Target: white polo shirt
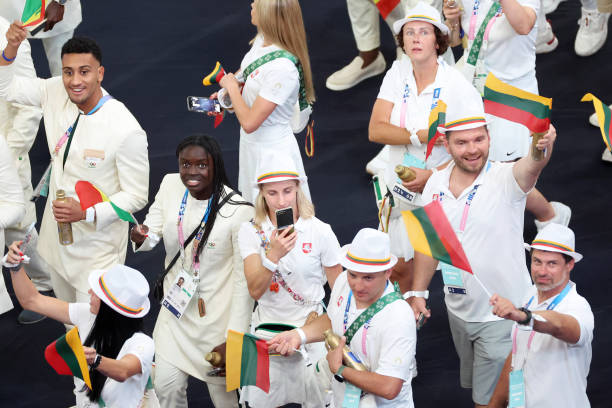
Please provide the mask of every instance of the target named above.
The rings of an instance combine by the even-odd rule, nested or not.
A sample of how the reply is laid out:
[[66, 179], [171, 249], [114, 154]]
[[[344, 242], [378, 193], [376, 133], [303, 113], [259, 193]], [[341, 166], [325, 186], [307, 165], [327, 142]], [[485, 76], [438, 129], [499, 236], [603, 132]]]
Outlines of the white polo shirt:
[[[474, 273], [489, 291], [511, 300], [513, 304], [519, 304], [531, 285], [531, 280], [527, 269], [523, 239], [524, 214], [527, 194], [521, 189], [513, 175], [513, 163], [490, 162], [484, 166], [477, 179], [456, 198], [449, 189], [449, 177], [456, 164], [452, 161], [445, 169], [432, 175], [425, 186], [423, 193], [423, 200], [428, 203], [435, 199], [439, 200], [449, 221], [461, 243]], [[453, 314], [467, 322], [483, 322], [501, 320], [491, 313], [488, 296], [470, 273], [463, 271], [461, 275], [467, 294], [449, 294], [448, 287], [444, 289], [446, 306]], [[460, 232], [460, 226], [468, 197], [475, 185], [479, 185], [469, 207], [464, 233]]]
[[[414, 358], [416, 347], [416, 327], [410, 307], [405, 301], [395, 301], [385, 307], [373, 316], [364, 337], [364, 325], [357, 331], [349, 345], [351, 349], [370, 371], [383, 375], [398, 378], [404, 381], [401, 391], [392, 401], [375, 395], [375, 400], [377, 408], [413, 408], [411, 381], [412, 377], [411, 364]], [[335, 333], [340, 335], [344, 333], [343, 321], [350, 290], [347, 278], [347, 272], [343, 271], [336, 280], [331, 294], [327, 312], [332, 324], [332, 328]], [[336, 407], [341, 407], [344, 396], [345, 384], [332, 378], [332, 390]], [[353, 296], [348, 312], [347, 329], [365, 309], [357, 309]], [[393, 285], [389, 282], [382, 296], [394, 291]]]
[[[520, 364], [525, 358], [524, 373], [526, 400], [526, 408], [590, 407], [586, 392], [587, 380], [592, 354], [592, 345], [594, 322], [594, 316], [586, 299], [577, 293], [575, 283], [573, 287], [553, 310], [574, 317], [580, 325], [580, 338], [576, 344], [570, 344], [547, 334], [536, 332], [527, 352], [527, 346], [531, 331], [528, 326], [513, 325], [513, 333], [518, 328], [516, 337], [517, 345], [516, 364]], [[533, 295], [534, 299], [529, 306], [529, 311], [545, 311], [555, 296], [537, 305], [537, 289], [533, 285], [525, 297], [522, 305], [526, 304]]]

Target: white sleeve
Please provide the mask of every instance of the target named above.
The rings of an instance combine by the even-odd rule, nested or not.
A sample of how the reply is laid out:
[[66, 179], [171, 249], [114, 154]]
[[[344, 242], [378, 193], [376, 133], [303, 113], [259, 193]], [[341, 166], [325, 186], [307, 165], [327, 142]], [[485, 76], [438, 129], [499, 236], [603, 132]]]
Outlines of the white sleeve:
[[513, 172], [513, 168], [516, 162], [512, 163], [502, 163], [496, 164], [503, 167], [497, 171], [501, 172], [500, 177], [501, 184], [504, 188], [504, 191], [507, 197], [513, 202], [522, 200], [535, 186], [528, 192], [524, 192], [518, 183], [515, 177]]
[[0, 137], [0, 231], [3, 229], [20, 222], [24, 215], [25, 211], [23, 192], [20, 180], [8, 147], [4, 138]]
[[414, 320], [407, 317], [412, 316], [411, 310], [403, 310], [410, 308], [405, 302], [396, 302], [390, 306], [389, 314], [385, 316], [392, 316], [394, 321], [391, 325], [388, 321], [385, 328], [379, 332], [380, 338], [380, 350], [379, 365], [375, 372], [382, 375], [398, 378], [405, 381], [411, 378], [411, 363], [414, 357], [416, 349], [416, 328]]
[[290, 61], [283, 58], [279, 61], [277, 60], [267, 63], [276, 65], [268, 67], [263, 73], [262, 86], [258, 95], [263, 98], [278, 105], [282, 105], [294, 94], [299, 90], [299, 78], [297, 70]]
[[255, 254], [259, 254], [262, 242], [254, 226], [249, 222], [244, 222], [241, 226], [238, 235], [238, 243], [242, 259], [244, 259], [250, 255]]
[[[86, 303], [69, 303], [69, 318], [72, 324], [80, 329], [88, 325], [91, 318], [90, 305]], [[86, 339], [82, 338], [81, 340], [82, 342]]]
[[539, 0], [518, 0], [519, 4], [533, 9], [537, 16], [540, 12], [540, 4], [541, 4]]
[[339, 261], [340, 246], [336, 236], [332, 230], [329, 224], [323, 223], [320, 232], [320, 237], [322, 250], [321, 255], [321, 262], [324, 267], [332, 267], [338, 265]]
[[[165, 209], [163, 208], [163, 204], [168, 193], [166, 191], [169, 180], [169, 175], [165, 175], [163, 179], [154, 200], [149, 209], [143, 224], [149, 228], [149, 232], [156, 234], [159, 238], [163, 238], [163, 228], [165, 220]], [[132, 248], [134, 252], [149, 251], [153, 249], [160, 240], [151, 241], [148, 236], [138, 249], [133, 241], [132, 244]]]
[[399, 77], [399, 67], [400, 65], [398, 61], [395, 61], [390, 69], [386, 73], [379, 91], [377, 98], [385, 100], [390, 102], [395, 103], [401, 100], [403, 90], [401, 87], [401, 81]]
[[135, 333], [132, 337], [125, 342], [121, 350], [123, 355], [122, 357], [128, 354], [134, 355], [139, 359], [141, 366], [141, 373], [144, 374], [149, 373], [150, 375], [155, 349], [153, 339], [142, 333]]
[[580, 302], [571, 311], [563, 312], [575, 318], [580, 326], [580, 337], [577, 343], [568, 345], [571, 347], [578, 347], [587, 345], [591, 343], [593, 339], [594, 321], [594, 317], [588, 302], [583, 298], [579, 298]]

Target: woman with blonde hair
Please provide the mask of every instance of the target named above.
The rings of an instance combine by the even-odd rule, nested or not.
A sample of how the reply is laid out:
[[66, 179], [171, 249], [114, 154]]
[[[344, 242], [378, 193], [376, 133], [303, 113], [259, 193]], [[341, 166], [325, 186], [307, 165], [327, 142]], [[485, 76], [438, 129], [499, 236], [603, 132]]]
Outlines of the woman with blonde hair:
[[[253, 221], [242, 224], [238, 238], [249, 293], [259, 303], [252, 316], [251, 332], [260, 338], [268, 340], [278, 333], [300, 327], [309, 319], [323, 312], [324, 285], [327, 280], [331, 288], [342, 269], [337, 256], [340, 246], [330, 226], [315, 217], [313, 205], [301, 190], [305, 180], [290, 158], [273, 154], [262, 158], [253, 180], [260, 190], [255, 202], [256, 214]], [[325, 394], [319, 391], [314, 365], [307, 362], [315, 362], [327, 354], [322, 343], [315, 343], [304, 347], [292, 357], [270, 356], [270, 390], [267, 394], [255, 387], [250, 386], [242, 389], [241, 402], [247, 401], [251, 407], [276, 407], [291, 403], [298, 403], [305, 407], [319, 408], [325, 405]], [[277, 215], [279, 210], [292, 215], [287, 223]]]
[[[300, 172], [305, 173], [297, 143], [292, 130], [303, 128], [310, 112], [310, 106], [315, 100], [311, 70], [302, 15], [298, 0], [254, 0], [251, 6], [251, 22], [257, 29], [257, 35], [253, 40], [251, 49], [242, 60], [240, 70], [236, 75], [228, 73], [221, 79], [220, 84], [230, 98], [232, 108], [240, 124], [239, 173], [238, 187], [245, 199], [252, 202], [256, 195], [251, 188], [255, 168], [264, 151], [275, 151], [288, 156], [296, 163]], [[305, 182], [302, 187], [306, 196], [310, 197], [308, 186]]]

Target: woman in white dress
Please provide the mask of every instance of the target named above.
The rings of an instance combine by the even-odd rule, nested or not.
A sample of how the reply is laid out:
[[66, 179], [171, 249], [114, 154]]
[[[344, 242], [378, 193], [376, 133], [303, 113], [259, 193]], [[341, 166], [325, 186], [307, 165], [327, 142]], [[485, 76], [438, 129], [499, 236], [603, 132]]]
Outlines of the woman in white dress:
[[[324, 285], [327, 280], [331, 288], [342, 269], [337, 258], [339, 243], [330, 226], [315, 217], [313, 204], [305, 197], [301, 187], [305, 179], [299, 176], [296, 166], [289, 158], [273, 154], [264, 157], [253, 180], [257, 182], [259, 193], [256, 199], [256, 211], [254, 220], [243, 224], [239, 233], [240, 252], [244, 260], [244, 269], [250, 295], [259, 302], [252, 316], [251, 332], [260, 338], [269, 339], [278, 333], [298, 327], [323, 311]], [[322, 343], [314, 343], [303, 348], [304, 353], [288, 357], [270, 356], [270, 390], [268, 394], [253, 386], [243, 387], [241, 401], [247, 401], [251, 407], [258, 408], [278, 407], [290, 403], [298, 403], [305, 407], [319, 408], [325, 406], [325, 394], [320, 392], [315, 375], [315, 363], [327, 354]], [[276, 211], [290, 208], [292, 212], [291, 226], [279, 231]]]
[[[308, 104], [313, 104], [315, 98], [305, 33], [301, 10], [298, 0], [256, 0], [252, 3], [251, 20], [258, 32], [252, 43], [252, 48], [243, 58], [238, 76], [240, 81], [231, 73], [226, 74], [219, 83], [229, 94], [234, 112], [240, 124], [239, 172], [238, 187], [246, 201], [254, 202], [256, 192], [252, 187], [256, 166], [264, 151], [273, 150], [290, 157], [296, 164], [301, 175], [305, 174], [297, 142], [292, 130], [291, 121], [296, 113], [296, 102], [304, 110]], [[307, 197], [311, 198], [308, 186], [305, 182], [302, 188]], [[266, 59], [259, 59], [267, 54]]]

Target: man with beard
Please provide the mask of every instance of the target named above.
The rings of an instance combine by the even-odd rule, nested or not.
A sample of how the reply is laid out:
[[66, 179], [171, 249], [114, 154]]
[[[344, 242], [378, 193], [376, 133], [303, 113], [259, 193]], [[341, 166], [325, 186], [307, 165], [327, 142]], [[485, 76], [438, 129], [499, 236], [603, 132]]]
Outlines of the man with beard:
[[[45, 207], [38, 245], [38, 252], [49, 265], [52, 284], [57, 297], [68, 302], [89, 301], [87, 274], [82, 271], [106, 269], [125, 260], [128, 224], [120, 221], [110, 202], [102, 202], [83, 210], [75, 195], [75, 183], [80, 180], [89, 181], [106, 194], [116, 206], [126, 211], [136, 212], [147, 204], [149, 170], [146, 134], [124, 105], [111, 97], [101, 86], [104, 75], [100, 48], [92, 39], [73, 37], [62, 48], [62, 76], [46, 79], [21, 77], [15, 74], [13, 63], [18, 49], [28, 33], [17, 21], [9, 27], [6, 34], [7, 45], [3, 48], [0, 60], [0, 96], [8, 101], [42, 108], [47, 141], [51, 156], [51, 167], [42, 179], [48, 178], [48, 203]], [[72, 223], [73, 244], [60, 245], [56, 222]], [[65, 190], [66, 202], [54, 200], [58, 190]]]
[[[482, 101], [479, 97], [458, 95], [447, 102], [446, 122], [442, 129], [446, 135], [444, 145], [453, 159], [445, 169], [433, 174], [426, 184], [422, 195], [424, 202], [435, 200], [440, 202], [470, 262], [474, 275], [440, 262], [444, 284], [445, 299], [454, 344], [460, 359], [460, 375], [462, 388], [473, 388], [472, 397], [476, 407], [487, 405], [511, 346], [510, 337], [511, 322], [493, 315], [489, 306], [489, 297], [474, 277], [475, 274], [491, 293], [498, 293], [516, 304], [522, 300], [530, 286], [523, 245], [523, 230], [526, 196], [534, 187], [541, 171], [549, 161], [556, 136], [553, 126], [537, 144], [538, 150], [546, 150], [545, 158], [538, 161], [529, 155], [513, 163], [490, 162], [488, 158], [490, 139], [487, 129]], [[426, 292], [439, 261], [419, 253], [415, 253], [415, 275], [412, 291]], [[412, 296], [409, 301], [417, 318], [422, 312], [427, 319], [431, 316], [423, 297]]]

